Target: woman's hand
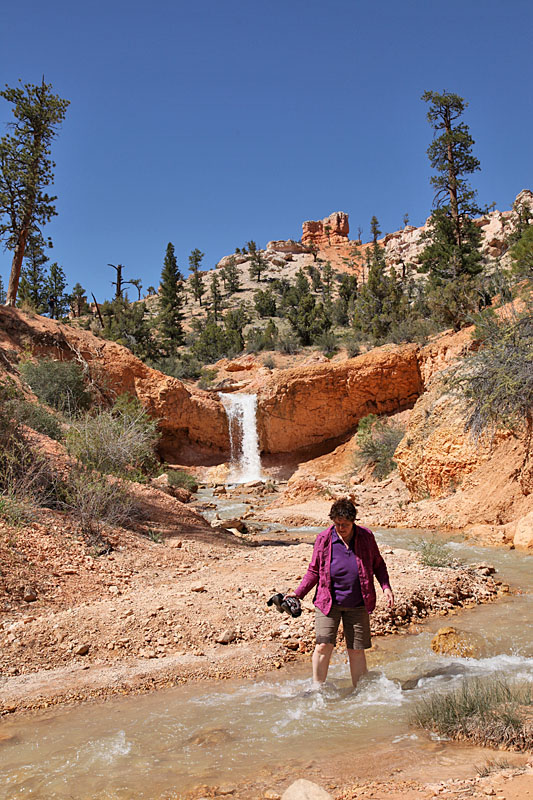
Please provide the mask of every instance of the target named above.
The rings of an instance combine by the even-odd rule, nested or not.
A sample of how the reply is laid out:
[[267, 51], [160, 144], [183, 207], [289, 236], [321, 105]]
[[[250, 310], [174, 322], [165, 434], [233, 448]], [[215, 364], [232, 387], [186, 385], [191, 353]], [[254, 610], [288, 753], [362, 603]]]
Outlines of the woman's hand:
[[385, 596], [387, 600], [387, 603], [389, 608], [393, 608], [394, 606], [394, 596], [392, 591], [390, 587], [386, 587], [383, 591]]
[[289, 589], [284, 595], [284, 597], [296, 597], [296, 596], [295, 592], [291, 589]]

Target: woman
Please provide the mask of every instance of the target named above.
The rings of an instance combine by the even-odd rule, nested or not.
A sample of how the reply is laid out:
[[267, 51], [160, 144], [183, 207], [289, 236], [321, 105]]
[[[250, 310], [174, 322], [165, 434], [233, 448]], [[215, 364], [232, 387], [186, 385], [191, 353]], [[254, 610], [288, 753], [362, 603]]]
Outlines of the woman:
[[376, 599], [373, 577], [377, 577], [390, 607], [394, 606], [394, 597], [389, 582], [388, 572], [372, 532], [367, 528], [355, 524], [356, 512], [354, 504], [349, 499], [340, 499], [333, 503], [329, 515], [333, 524], [318, 535], [308, 569], [297, 589], [286, 594], [302, 599], [313, 587], [317, 586], [314, 599], [316, 614], [315, 620], [316, 644], [312, 659], [314, 685], [319, 685], [325, 682], [341, 618], [348, 653], [352, 682], [355, 687], [359, 679], [367, 670], [365, 649], [371, 648], [369, 614], [375, 609]]

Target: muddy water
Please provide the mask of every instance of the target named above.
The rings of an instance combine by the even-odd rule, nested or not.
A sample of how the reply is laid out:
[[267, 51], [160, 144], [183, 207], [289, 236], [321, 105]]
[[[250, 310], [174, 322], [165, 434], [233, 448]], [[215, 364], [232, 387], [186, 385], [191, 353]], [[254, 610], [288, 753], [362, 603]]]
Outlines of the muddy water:
[[[448, 545], [455, 555], [465, 561], [487, 560], [496, 565], [501, 579], [526, 591], [494, 604], [466, 610], [454, 617], [454, 624], [484, 637], [485, 655], [477, 659], [451, 659], [433, 654], [429, 646], [432, 634], [443, 620], [431, 620], [418, 634], [378, 640], [369, 658], [370, 672], [356, 692], [351, 691], [342, 654], [333, 662], [328, 685], [319, 692], [311, 690], [308, 666], [299, 665], [259, 680], [192, 686], [4, 723], [0, 729], [0, 800], [35, 797], [41, 800], [74, 798], [176, 798], [197, 784], [233, 783], [272, 771], [289, 762], [327, 767], [344, 759], [363, 774], [366, 766], [382, 757], [399, 763], [427, 759], [430, 738], [408, 726], [410, 713], [418, 700], [434, 690], [459, 684], [465, 677], [493, 675], [533, 681], [533, 646], [530, 627], [533, 616], [533, 558], [509, 551], [492, 551], [455, 541]], [[415, 547], [417, 535], [411, 532], [378, 532], [379, 543], [403, 547]], [[446, 761], [446, 743], [436, 742], [442, 760]], [[449, 761], [457, 762], [457, 751]]]

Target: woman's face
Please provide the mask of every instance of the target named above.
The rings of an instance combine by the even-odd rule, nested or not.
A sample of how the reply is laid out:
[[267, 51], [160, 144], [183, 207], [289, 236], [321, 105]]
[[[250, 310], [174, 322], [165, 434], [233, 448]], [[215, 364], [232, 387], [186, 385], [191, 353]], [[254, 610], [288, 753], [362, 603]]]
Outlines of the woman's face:
[[341, 537], [345, 538], [350, 536], [353, 530], [354, 522], [350, 520], [341, 517], [332, 519], [334, 525], [337, 532]]

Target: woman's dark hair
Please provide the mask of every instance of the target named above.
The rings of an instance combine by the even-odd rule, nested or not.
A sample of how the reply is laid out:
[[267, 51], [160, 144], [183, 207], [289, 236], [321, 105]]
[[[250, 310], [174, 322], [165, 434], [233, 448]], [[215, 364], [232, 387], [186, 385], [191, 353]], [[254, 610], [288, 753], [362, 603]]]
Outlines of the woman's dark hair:
[[334, 502], [330, 510], [329, 515], [330, 519], [346, 519], [352, 521], [356, 520], [356, 509], [354, 504], [347, 498], [343, 498]]

